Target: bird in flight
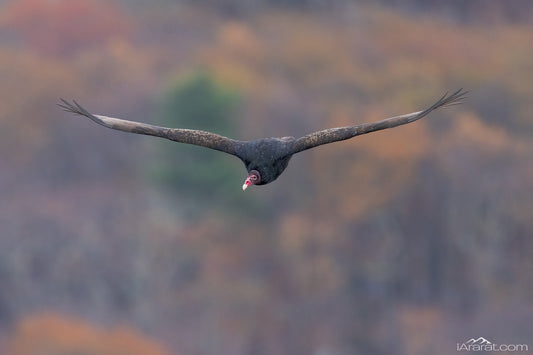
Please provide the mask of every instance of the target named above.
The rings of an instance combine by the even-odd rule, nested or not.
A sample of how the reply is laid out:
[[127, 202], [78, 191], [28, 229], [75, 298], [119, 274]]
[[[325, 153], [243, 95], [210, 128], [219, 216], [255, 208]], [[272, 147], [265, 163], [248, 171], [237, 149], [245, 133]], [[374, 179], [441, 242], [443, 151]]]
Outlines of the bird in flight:
[[290, 137], [274, 138], [266, 138], [249, 141], [236, 140], [206, 131], [176, 128], [169, 128], [104, 116], [92, 114], [75, 101], [71, 103], [63, 99], [57, 104], [66, 111], [84, 116], [105, 127], [126, 132], [155, 136], [178, 142], [196, 145], [224, 152], [238, 157], [244, 164], [248, 173], [242, 187], [244, 191], [251, 185], [263, 185], [273, 182], [285, 169], [294, 154], [322, 145], [349, 139], [357, 136], [414, 122], [424, 117], [436, 109], [459, 104], [464, 97], [466, 93], [462, 88], [451, 94], [447, 93], [432, 105], [424, 110], [389, 118], [374, 122], [351, 126], [326, 129], [309, 134], [299, 138]]

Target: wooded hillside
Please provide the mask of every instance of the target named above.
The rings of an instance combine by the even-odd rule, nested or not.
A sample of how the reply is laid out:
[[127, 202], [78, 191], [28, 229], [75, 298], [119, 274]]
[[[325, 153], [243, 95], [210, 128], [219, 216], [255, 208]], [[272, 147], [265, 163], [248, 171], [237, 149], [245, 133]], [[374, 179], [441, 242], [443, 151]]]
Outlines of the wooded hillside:
[[[479, 13], [459, 1], [442, 2], [396, 1], [166, 1], [14, 0], [0, 2], [0, 348], [10, 354], [73, 353], [82, 349], [84, 354], [146, 354], [453, 354], [456, 344], [478, 335], [499, 343], [530, 343], [533, 314], [533, 141], [533, 36], [531, 2], [477, 1]], [[109, 130], [63, 112], [55, 105], [60, 97], [77, 100], [93, 113], [170, 126], [207, 129], [239, 139], [303, 135], [320, 129], [366, 122], [423, 109], [444, 94], [462, 87], [470, 92], [463, 105], [442, 110], [419, 122], [297, 154], [277, 182], [241, 192], [246, 171], [238, 160], [214, 151]]]

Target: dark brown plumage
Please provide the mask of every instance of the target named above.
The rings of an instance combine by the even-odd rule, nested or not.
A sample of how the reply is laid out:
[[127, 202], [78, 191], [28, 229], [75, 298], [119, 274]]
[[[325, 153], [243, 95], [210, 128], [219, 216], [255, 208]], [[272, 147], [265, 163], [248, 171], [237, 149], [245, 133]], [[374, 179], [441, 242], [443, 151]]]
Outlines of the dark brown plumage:
[[235, 156], [242, 160], [248, 172], [243, 189], [251, 185], [263, 185], [272, 182], [285, 170], [292, 155], [302, 151], [322, 145], [352, 138], [356, 136], [413, 122], [424, 117], [436, 109], [457, 104], [465, 97], [466, 92], [460, 89], [450, 95], [446, 94], [431, 106], [425, 110], [385, 119], [380, 121], [352, 126], [327, 129], [306, 135], [297, 139], [293, 137], [273, 138], [267, 138], [250, 141], [243, 141], [231, 139], [217, 134], [199, 130], [169, 128], [104, 116], [91, 114], [76, 102], [70, 103], [62, 99], [59, 105], [66, 111], [82, 115], [103, 126], [126, 132], [156, 136], [182, 143], [192, 144], [221, 151]]

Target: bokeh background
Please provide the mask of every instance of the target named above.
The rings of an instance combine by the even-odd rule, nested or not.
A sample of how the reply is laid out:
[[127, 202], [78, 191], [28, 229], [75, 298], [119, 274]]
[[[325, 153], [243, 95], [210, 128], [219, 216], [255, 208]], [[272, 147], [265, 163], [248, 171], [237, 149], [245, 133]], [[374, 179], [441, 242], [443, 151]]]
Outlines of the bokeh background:
[[[525, 0], [459, 1], [198, 0], [194, 1], [0, 0], [0, 350], [2, 354], [169, 354], [190, 355], [230, 354], [329, 355], [354, 354], [454, 354], [457, 344], [479, 335], [497, 343], [533, 344], [533, 3]], [[241, 139], [302, 135], [328, 127], [368, 122], [425, 108], [446, 92], [463, 87], [471, 92], [463, 105], [438, 111], [421, 122], [300, 153], [275, 183], [241, 192], [245, 171], [237, 159], [218, 152], [110, 130], [63, 112], [55, 105], [60, 97], [76, 99], [94, 113], [176, 127], [201, 128]]]

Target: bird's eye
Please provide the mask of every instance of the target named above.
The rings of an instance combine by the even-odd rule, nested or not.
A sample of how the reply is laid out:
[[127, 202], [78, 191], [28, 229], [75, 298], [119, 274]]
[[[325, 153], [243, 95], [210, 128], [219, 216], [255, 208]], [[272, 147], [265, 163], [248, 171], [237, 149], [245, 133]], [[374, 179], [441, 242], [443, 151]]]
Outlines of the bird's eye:
[[251, 177], [250, 175], [250, 178], [252, 181], [256, 181], [257, 180], [257, 176], [256, 175], [252, 175]]

